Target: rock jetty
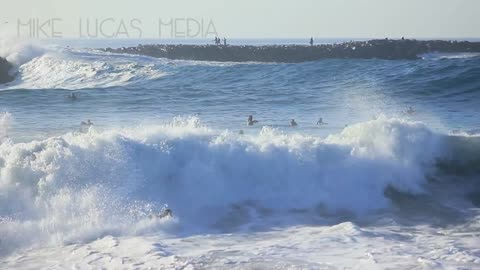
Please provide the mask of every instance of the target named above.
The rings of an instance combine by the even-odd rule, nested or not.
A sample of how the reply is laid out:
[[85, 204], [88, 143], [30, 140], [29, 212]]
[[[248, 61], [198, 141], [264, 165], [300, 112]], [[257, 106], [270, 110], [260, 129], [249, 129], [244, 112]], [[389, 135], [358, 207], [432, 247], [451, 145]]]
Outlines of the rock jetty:
[[239, 45], [139, 45], [135, 47], [111, 48], [104, 49], [104, 51], [115, 53], [122, 53], [142, 55], [154, 57], [181, 60], [215, 61], [224, 62], [271, 62], [294, 63], [324, 59], [365, 59], [410, 60], [419, 59], [419, 55], [432, 52], [449, 53], [480, 52], [480, 42], [434, 40], [426, 41], [408, 39], [394, 40], [385, 39], [381, 40], [355, 41], [336, 44], [322, 44], [313, 46], [305, 45], [271, 45], [261, 46]]

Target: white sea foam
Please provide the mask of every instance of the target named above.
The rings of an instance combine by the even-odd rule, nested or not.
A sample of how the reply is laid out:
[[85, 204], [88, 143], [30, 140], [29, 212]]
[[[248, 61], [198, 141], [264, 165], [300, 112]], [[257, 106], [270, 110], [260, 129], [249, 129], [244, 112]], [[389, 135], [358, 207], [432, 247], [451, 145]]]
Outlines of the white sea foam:
[[57, 88], [66, 89], [77, 89], [102, 87], [125, 86], [131, 84], [139, 84], [160, 78], [167, 73], [158, 68], [160, 61], [136, 59], [130, 56], [120, 57], [111, 57], [107, 54], [98, 54], [95, 50], [89, 49], [81, 50], [55, 46], [44, 47], [30, 42], [7, 39], [1, 39], [0, 44], [0, 56], [6, 59], [13, 64], [15, 68], [12, 72], [16, 73], [16, 80], [8, 85], [6, 89], [53, 89]]
[[[335, 117], [335, 110], [320, 111], [330, 124], [315, 129], [309, 124], [317, 121], [310, 113], [300, 113], [298, 128], [248, 127], [244, 135], [203, 125], [197, 117], [179, 117], [164, 125], [131, 126], [132, 122], [157, 115], [157, 106], [146, 115], [103, 114], [79, 95], [78, 102], [40, 103], [46, 110], [19, 110], [14, 102], [31, 103], [36, 108], [36, 95], [54, 100], [56, 92], [31, 91], [2, 93], [6, 98], [2, 105], [15, 114], [0, 113], [0, 268], [11, 269], [227, 269], [477, 269], [480, 264], [479, 252], [478, 177], [480, 170], [480, 143], [477, 130], [473, 129], [443, 134], [428, 127], [447, 129], [424, 116], [430, 110], [417, 105], [418, 113], [408, 118], [421, 120], [430, 125], [380, 116], [376, 120], [352, 124], [357, 119], [370, 119], [373, 105], [392, 97], [365, 92], [369, 84], [348, 81], [348, 94], [334, 98], [350, 108], [348, 117]], [[215, 72], [202, 73], [190, 68], [176, 69], [180, 66], [224, 64], [158, 59], [128, 55], [116, 55], [89, 50], [60, 47], [43, 48], [37, 53], [27, 47], [22, 53], [8, 53], [20, 74], [10, 88], [57, 88], [78, 89], [89, 87], [132, 86], [129, 90], [158, 88], [151, 82], [171, 72], [190, 80], [185, 88], [217, 91], [223, 88]], [[262, 102], [261, 107], [281, 114], [271, 117], [258, 111], [254, 114], [262, 117], [261, 125], [295, 112], [290, 109]], [[97, 125], [84, 133], [62, 133], [77, 128], [75, 124], [54, 130], [63, 122], [76, 123], [91, 117]], [[155, 218], [166, 203], [175, 215], [165, 219]], [[317, 106], [310, 107], [301, 99], [294, 102], [288, 96], [289, 104], [302, 104], [302, 110], [318, 113]], [[76, 114], [82, 107], [95, 112], [95, 116]], [[377, 108], [399, 106], [398, 100], [392, 100]], [[275, 95], [284, 90], [265, 83]], [[174, 111], [184, 111], [189, 104], [178, 104]], [[195, 84], [204, 77], [208, 80], [208, 87]], [[208, 105], [200, 110], [210, 122]], [[128, 128], [115, 128], [119, 117]], [[236, 70], [218, 68], [236, 77]], [[66, 119], [55, 120], [56, 116], [66, 113]], [[34, 127], [24, 128], [34, 121], [40, 122]], [[346, 118], [350, 126], [340, 129]], [[335, 88], [328, 95], [342, 92]], [[234, 120], [229, 126], [238, 127]], [[161, 108], [169, 116], [170, 110]], [[135, 114], [137, 109], [126, 111]], [[38, 130], [45, 133], [35, 136]]]
[[199, 227], [214, 223], [229, 215], [229, 206], [250, 202], [257, 211], [258, 207], [280, 212], [292, 209], [312, 209], [321, 206], [331, 213], [346, 210], [355, 213], [365, 213], [389, 207], [390, 203], [383, 193], [388, 185], [401, 191], [422, 194], [425, 175], [442, 152], [442, 136], [432, 132], [422, 124], [397, 120], [381, 119], [351, 126], [339, 134], [323, 139], [298, 134], [287, 135], [266, 127], [256, 136], [234, 134], [227, 131], [219, 133], [200, 124], [197, 118], [177, 118], [171, 124], [100, 132], [92, 129], [86, 134], [69, 133], [63, 136], [25, 143], [4, 142], [0, 147], [0, 213], [4, 220], [0, 226], [3, 237], [1, 249], [5, 250], [34, 243], [58, 243], [84, 241], [106, 234], [121, 235], [149, 231], [148, 226], [138, 224], [152, 212], [158, 211], [163, 204], [168, 203], [184, 226], [190, 226], [194, 223]]
[[450, 59], [460, 59], [475, 58], [480, 56], [480, 53], [470, 53], [464, 52], [466, 53], [431, 53], [423, 54], [422, 53], [421, 58], [425, 60], [431, 60]]
[[[366, 258], [359, 265], [369, 268], [391, 266], [391, 262], [406, 263], [395, 256], [408, 250], [386, 251], [410, 234], [399, 233], [395, 226], [376, 230], [365, 229], [349, 222], [332, 227], [296, 228], [295, 224], [303, 225], [301, 213], [314, 217], [320, 215], [334, 216], [348, 213], [366, 216], [391, 208], [391, 201], [384, 193], [388, 186], [410, 194], [428, 193], [426, 176], [433, 170], [437, 159], [454, 154], [447, 136], [432, 132], [423, 124], [383, 118], [353, 125], [324, 139], [300, 134], [284, 134], [272, 128], [264, 128], [257, 135], [241, 135], [227, 131], [220, 131], [204, 126], [197, 117], [178, 118], [164, 125], [99, 131], [92, 127], [88, 133], [72, 133], [28, 143], [15, 143], [7, 141], [0, 145], [0, 255], [7, 255], [27, 247], [36, 247], [26, 262], [20, 257], [8, 256], [5, 265], [45, 265], [43, 261], [52, 259], [50, 252], [62, 253], [57, 247], [68, 246], [56, 265], [61, 268], [74, 261], [77, 266], [107, 265], [111, 269], [137, 263], [166, 267], [207, 266], [223, 268], [228, 264], [227, 259], [239, 267], [268, 267], [275, 261], [279, 270], [291, 265], [306, 268], [328, 268], [328, 262], [348, 266], [356, 266], [359, 255]], [[252, 226], [248, 237], [226, 235], [217, 237], [205, 235], [190, 241], [183, 236], [169, 240], [162, 235], [188, 235], [216, 230], [242, 230]], [[175, 217], [163, 220], [153, 219], [149, 216], [158, 212], [166, 202], [173, 211]], [[469, 265], [479, 259], [467, 251], [452, 256], [459, 265]], [[245, 255], [240, 257], [218, 247], [232, 241], [239, 242], [239, 252]], [[261, 228], [288, 224], [287, 229], [268, 233], [256, 233], [255, 226]], [[356, 246], [361, 252], [348, 252], [340, 261], [333, 259], [350, 245]], [[333, 249], [319, 257], [313, 250], [339, 244], [341, 249]], [[430, 264], [435, 262], [435, 256], [425, 256], [414, 263]], [[188, 245], [189, 241], [202, 244], [202, 251]], [[379, 251], [372, 250], [367, 244], [376, 241]], [[425, 250], [436, 242], [423, 242]], [[116, 261], [129, 256], [131, 261]], [[273, 218], [274, 223], [270, 224], [265, 220]], [[389, 260], [378, 256], [382, 252]], [[55, 247], [45, 251], [44, 246]], [[256, 238], [252, 247], [251, 237]], [[291, 254], [303, 254], [294, 258]]]
[[11, 63], [16, 67], [18, 67], [43, 54], [46, 50], [46, 49], [32, 41], [19, 40], [14, 38], [0, 38], [0, 57], [4, 58]]

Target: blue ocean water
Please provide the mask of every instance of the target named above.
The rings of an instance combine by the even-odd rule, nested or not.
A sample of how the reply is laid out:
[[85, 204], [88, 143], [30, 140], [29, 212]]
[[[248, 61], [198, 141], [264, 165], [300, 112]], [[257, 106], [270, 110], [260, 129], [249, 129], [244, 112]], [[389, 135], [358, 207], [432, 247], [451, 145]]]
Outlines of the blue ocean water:
[[[293, 117], [299, 124], [298, 129], [325, 135], [340, 130], [346, 125], [372, 119], [380, 115], [401, 116], [408, 107], [413, 107], [417, 112], [413, 119], [427, 123], [430, 127], [444, 131], [476, 129], [479, 125], [480, 59], [477, 55], [432, 55], [418, 61], [356, 60], [327, 60], [297, 64], [229, 63], [175, 61], [137, 56], [106, 54], [90, 49], [58, 49], [45, 52], [20, 67], [20, 75], [14, 83], [2, 87], [0, 105], [1, 111], [7, 111], [14, 115], [15, 126], [10, 132], [15, 139], [39, 138], [76, 129], [81, 121], [90, 119], [99, 126], [106, 127], [135, 125], [139, 123], [166, 121], [176, 116], [198, 115], [204, 123], [220, 128], [254, 130], [266, 125], [285, 129]], [[262, 124], [255, 127], [245, 127], [247, 115], [253, 115]], [[315, 124], [320, 117], [330, 124], [319, 129]], [[73, 100], [68, 97], [74, 91], [77, 99]]]
[[[106, 235], [123, 236], [158, 236], [159, 232], [178, 237], [225, 232], [273, 231], [277, 229], [366, 218], [374, 228], [397, 223], [406, 231], [418, 224], [450, 226], [478, 235], [478, 202], [480, 100], [480, 54], [431, 54], [415, 61], [357, 60], [326, 60], [295, 64], [273, 63], [231, 63], [182, 61], [106, 53], [94, 49], [98, 44], [82, 46], [14, 44], [0, 53], [14, 64], [18, 72], [15, 82], [0, 86], [0, 247], [0, 256], [31, 247], [58, 246], [89, 242]], [[149, 217], [159, 212], [167, 203], [176, 219], [173, 225], [154, 222]], [[260, 122], [252, 126], [246, 125], [249, 114]], [[95, 124], [89, 128], [82, 127], [80, 123], [89, 119]], [[296, 128], [288, 125], [292, 118], [299, 124]], [[320, 117], [327, 124], [316, 125]], [[406, 113], [410, 106], [416, 113]]]

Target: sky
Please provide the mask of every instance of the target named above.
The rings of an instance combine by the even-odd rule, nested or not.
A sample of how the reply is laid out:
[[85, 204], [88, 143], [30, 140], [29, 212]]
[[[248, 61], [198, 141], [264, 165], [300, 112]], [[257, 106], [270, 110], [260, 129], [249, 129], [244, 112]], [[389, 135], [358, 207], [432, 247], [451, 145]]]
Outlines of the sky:
[[23, 37], [104, 38], [116, 37], [121, 38], [202, 38], [211, 37], [215, 34], [232, 38], [303, 38], [312, 36], [316, 38], [443, 38], [480, 38], [480, 0], [127, 0], [3, 0], [0, 16], [0, 33]]

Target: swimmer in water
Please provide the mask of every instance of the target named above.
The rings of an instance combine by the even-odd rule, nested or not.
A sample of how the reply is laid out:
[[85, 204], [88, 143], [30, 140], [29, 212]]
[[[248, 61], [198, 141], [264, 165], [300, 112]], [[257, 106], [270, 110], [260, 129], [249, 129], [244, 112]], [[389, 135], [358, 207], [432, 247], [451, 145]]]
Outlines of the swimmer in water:
[[416, 111], [410, 106], [406, 112], [406, 113], [412, 115], [413, 113], [414, 115]]
[[87, 121], [87, 122], [82, 121], [81, 123], [80, 132], [84, 133], [88, 132], [93, 124], [90, 120], [89, 118]]
[[162, 210], [157, 216], [157, 217], [161, 219], [167, 217], [173, 217], [173, 213], [171, 209], [167, 208], [163, 209]]
[[168, 217], [173, 217], [173, 211], [171, 209], [167, 208], [162, 208], [160, 212], [157, 214], [150, 214], [147, 216], [151, 219], [158, 218], [158, 219], [162, 219]]
[[68, 96], [72, 101], [77, 99], [77, 97], [74, 91], [73, 93], [72, 93]]
[[167, 204], [165, 204], [162, 208], [159, 213], [155, 215], [151, 215], [150, 217], [160, 218], [161, 219], [167, 217], [173, 217], [173, 211], [169, 208]]
[[88, 122], [83, 122], [82, 120], [81, 125], [83, 126], [89, 126], [87, 127], [93, 126], [93, 124], [89, 118], [87, 121]]
[[325, 125], [328, 123], [323, 122], [323, 118], [319, 118], [318, 122], [317, 120], [317, 125]]
[[251, 115], [250, 114], [247, 121], [247, 125], [251, 126], [258, 122], [257, 120], [253, 120], [253, 116]]
[[290, 126], [294, 127], [298, 126], [298, 125], [295, 120], [296, 119], [291, 119], [290, 124]]

